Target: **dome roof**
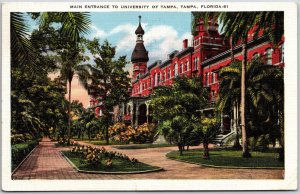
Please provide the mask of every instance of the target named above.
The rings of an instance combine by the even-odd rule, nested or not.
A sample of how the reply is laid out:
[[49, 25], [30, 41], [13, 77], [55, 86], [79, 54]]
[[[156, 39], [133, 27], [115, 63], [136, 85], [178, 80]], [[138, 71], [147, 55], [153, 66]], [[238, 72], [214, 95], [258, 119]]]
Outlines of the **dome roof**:
[[148, 55], [148, 51], [145, 48], [143, 43], [136, 43], [136, 45], [132, 53], [131, 60], [133, 63], [138, 62], [147, 62], [149, 59]]
[[136, 36], [137, 34], [141, 34], [144, 35], [144, 31], [141, 25], [141, 16], [139, 16], [139, 25], [135, 32]]
[[137, 29], [136, 28], [135, 34], [140, 34], [144, 35], [144, 31], [140, 23]]

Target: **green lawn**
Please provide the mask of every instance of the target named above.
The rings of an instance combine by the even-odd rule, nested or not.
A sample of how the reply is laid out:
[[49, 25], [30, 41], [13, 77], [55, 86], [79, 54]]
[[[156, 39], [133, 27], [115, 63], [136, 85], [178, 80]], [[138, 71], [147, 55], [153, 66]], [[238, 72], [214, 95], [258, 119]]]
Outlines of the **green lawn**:
[[[105, 140], [92, 140], [90, 141], [85, 141], [83, 142], [91, 144], [96, 145], [107, 145]], [[110, 140], [109, 145], [123, 145], [126, 143], [119, 142], [115, 142], [111, 141]]]
[[85, 141], [83, 142], [95, 145], [106, 145], [106, 142], [104, 141], [97, 140], [93, 140], [91, 141]]
[[276, 150], [271, 150], [267, 152], [251, 152], [252, 158], [242, 158], [242, 152], [238, 151], [219, 149], [210, 150], [210, 159], [205, 159], [202, 157], [203, 153], [203, 149], [196, 149], [194, 150], [184, 151], [183, 156], [179, 156], [179, 151], [173, 151], [167, 154], [166, 156], [172, 159], [176, 159], [184, 161], [202, 164], [218, 166], [229, 167], [261, 167], [259, 168], [266, 167], [284, 167], [284, 162], [277, 161], [278, 153]]
[[139, 149], [154, 148], [167, 147], [171, 147], [176, 145], [164, 144], [135, 144], [133, 145], [128, 145], [118, 146], [114, 146], [114, 148], [121, 149]]
[[140, 171], [157, 170], [160, 168], [139, 162], [133, 164], [129, 161], [118, 158], [112, 158], [113, 164], [111, 167], [109, 167], [105, 165], [105, 160], [108, 158], [103, 158], [101, 164], [97, 166], [90, 165], [81, 159], [78, 153], [76, 153], [68, 151], [64, 151], [63, 154], [71, 160], [74, 165], [80, 170], [89, 171], [93, 171], [112, 172], [136, 172]]

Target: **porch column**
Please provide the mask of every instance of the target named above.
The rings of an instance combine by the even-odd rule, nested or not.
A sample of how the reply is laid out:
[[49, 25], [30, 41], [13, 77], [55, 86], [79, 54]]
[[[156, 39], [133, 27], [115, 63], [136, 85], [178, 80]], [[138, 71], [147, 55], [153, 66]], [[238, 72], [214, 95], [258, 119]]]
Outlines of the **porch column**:
[[237, 113], [238, 115], [236, 103], [234, 103], [233, 110], [233, 117], [232, 130], [236, 133], [237, 133], [237, 129], [238, 125], [237, 127], [238, 116]]
[[131, 101], [129, 101], [126, 106], [127, 113], [131, 114], [130, 115], [131, 124], [133, 127], [133, 111], [134, 113], [133, 106], [133, 102]]
[[135, 117], [136, 115], [135, 126], [138, 126], [138, 122], [139, 110], [139, 104], [136, 104], [136, 108], [135, 112], [136, 110], [136, 114]]
[[147, 101], [145, 102], [146, 106], [146, 113], [147, 125], [149, 122], [149, 103], [151, 102]]
[[225, 132], [224, 131], [223, 120], [223, 113], [221, 111], [221, 119], [220, 124], [221, 122], [220, 126], [221, 124], [220, 129], [221, 133]]

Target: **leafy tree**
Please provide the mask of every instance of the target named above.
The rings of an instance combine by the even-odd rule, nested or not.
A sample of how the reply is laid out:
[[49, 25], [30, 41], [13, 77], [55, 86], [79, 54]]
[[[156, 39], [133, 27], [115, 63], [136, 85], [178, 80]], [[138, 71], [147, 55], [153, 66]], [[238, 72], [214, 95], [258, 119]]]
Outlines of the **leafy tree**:
[[[25, 13], [11, 13], [11, 38], [12, 78], [12, 127], [21, 132], [28, 130], [36, 136], [41, 136], [42, 132], [47, 135], [50, 128], [52, 132], [59, 128], [64, 130], [59, 130], [62, 136], [65, 132], [64, 127], [66, 116], [66, 102], [64, 98], [65, 92], [62, 82], [57, 80], [51, 81], [48, 77], [48, 73], [53, 71], [56, 67], [57, 54], [66, 50], [73, 51], [65, 46], [73, 45], [77, 42], [82, 34], [86, 32], [89, 22], [85, 13], [70, 13], [30, 13], [34, 19], [40, 18], [40, 23], [39, 30], [34, 31], [31, 37], [28, 33], [28, 29], [25, 24]], [[54, 23], [58, 24], [57, 28], [51, 27]], [[67, 43], [64, 46], [62, 42]]]
[[29, 72], [25, 69], [20, 68], [12, 67], [11, 82], [11, 93], [12, 109], [11, 113], [12, 119], [12, 129], [18, 130], [18, 133], [23, 133], [27, 132], [35, 137], [39, 137], [43, 134], [48, 135], [50, 127], [51, 128], [55, 129], [59, 128], [57, 120], [65, 118], [66, 115], [64, 107], [62, 104], [65, 101], [64, 96], [64, 87], [57, 85], [51, 81], [45, 75], [31, 72]]
[[70, 142], [71, 134], [71, 83], [75, 74], [79, 75], [79, 79], [86, 79], [87, 72], [80, 65], [81, 61], [85, 61], [84, 50], [84, 46], [82, 46], [82, 36], [87, 33], [89, 29], [90, 23], [89, 15], [87, 13], [75, 12], [43, 12], [45, 13], [37, 14], [33, 13], [32, 17], [40, 20], [40, 28], [45, 29], [51, 30], [51, 25], [55, 24], [59, 26], [56, 30], [56, 36], [60, 38], [58, 39], [63, 42], [62, 46], [60, 42], [61, 49], [58, 45], [57, 55], [59, 54], [61, 63], [60, 72], [61, 78], [65, 80], [68, 84], [68, 96], [69, 102], [68, 113], [69, 117], [68, 122], [68, 143]]
[[210, 157], [209, 152], [209, 144], [217, 143], [215, 141], [217, 134], [219, 134], [219, 128], [220, 124], [218, 123], [217, 122], [216, 118], [201, 118], [201, 124], [194, 127], [198, 128], [200, 135], [200, 139], [203, 145], [204, 150], [203, 153], [203, 157], [208, 159]]
[[207, 92], [204, 88], [202, 88], [200, 79], [197, 77], [190, 78], [182, 77], [176, 77], [172, 86], [157, 87], [152, 95], [151, 105], [153, 108], [153, 118], [159, 122], [159, 128], [163, 134], [170, 142], [177, 143], [181, 155], [185, 145], [192, 139], [189, 139], [191, 132], [194, 130], [193, 123], [195, 123], [197, 117], [200, 117], [200, 110], [204, 107], [207, 102], [208, 97]]
[[[248, 129], [247, 133], [248, 135], [257, 137], [262, 134], [270, 134], [269, 137], [275, 139], [281, 137], [278, 134], [279, 128], [276, 123], [278, 119], [278, 111], [282, 102], [283, 93], [280, 88], [283, 88], [283, 70], [277, 67], [264, 64], [264, 60], [259, 58], [248, 62], [246, 69], [246, 86], [247, 84], [246, 93], [247, 117]], [[240, 102], [240, 92], [239, 85], [241, 77], [241, 61], [235, 61], [230, 66], [223, 68], [220, 72], [220, 90], [217, 102], [217, 108], [221, 111], [226, 110], [224, 109], [230, 110], [232, 106], [235, 102]]]
[[130, 80], [128, 73], [124, 70], [126, 63], [127, 65], [126, 57], [122, 56], [115, 60], [115, 48], [110, 45], [108, 41], [105, 41], [101, 46], [98, 39], [95, 39], [91, 41], [87, 41], [88, 48], [93, 55], [95, 64], [91, 65], [91, 64], [84, 66], [90, 73], [88, 78], [85, 83], [85, 87], [91, 91], [95, 97], [99, 98], [99, 102], [102, 102], [102, 107], [103, 115], [101, 119], [103, 123], [105, 123], [104, 129], [105, 133], [106, 143], [109, 144], [109, 140], [108, 127], [112, 124], [112, 120], [111, 113], [113, 106], [120, 104], [122, 102], [126, 102], [129, 96]]

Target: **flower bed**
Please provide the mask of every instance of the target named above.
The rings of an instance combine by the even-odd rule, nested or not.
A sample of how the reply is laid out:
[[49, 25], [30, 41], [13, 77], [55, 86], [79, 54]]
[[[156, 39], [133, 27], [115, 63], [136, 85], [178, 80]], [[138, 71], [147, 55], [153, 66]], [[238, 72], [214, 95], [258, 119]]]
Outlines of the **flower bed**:
[[116, 152], [106, 150], [104, 147], [100, 148], [94, 148], [90, 146], [76, 146], [70, 151], [66, 151], [62, 152], [73, 164], [79, 171], [91, 172], [96, 173], [131, 173], [148, 172], [161, 170], [161, 168], [142, 163], [137, 160], [138, 159], [128, 157], [124, 154]]

